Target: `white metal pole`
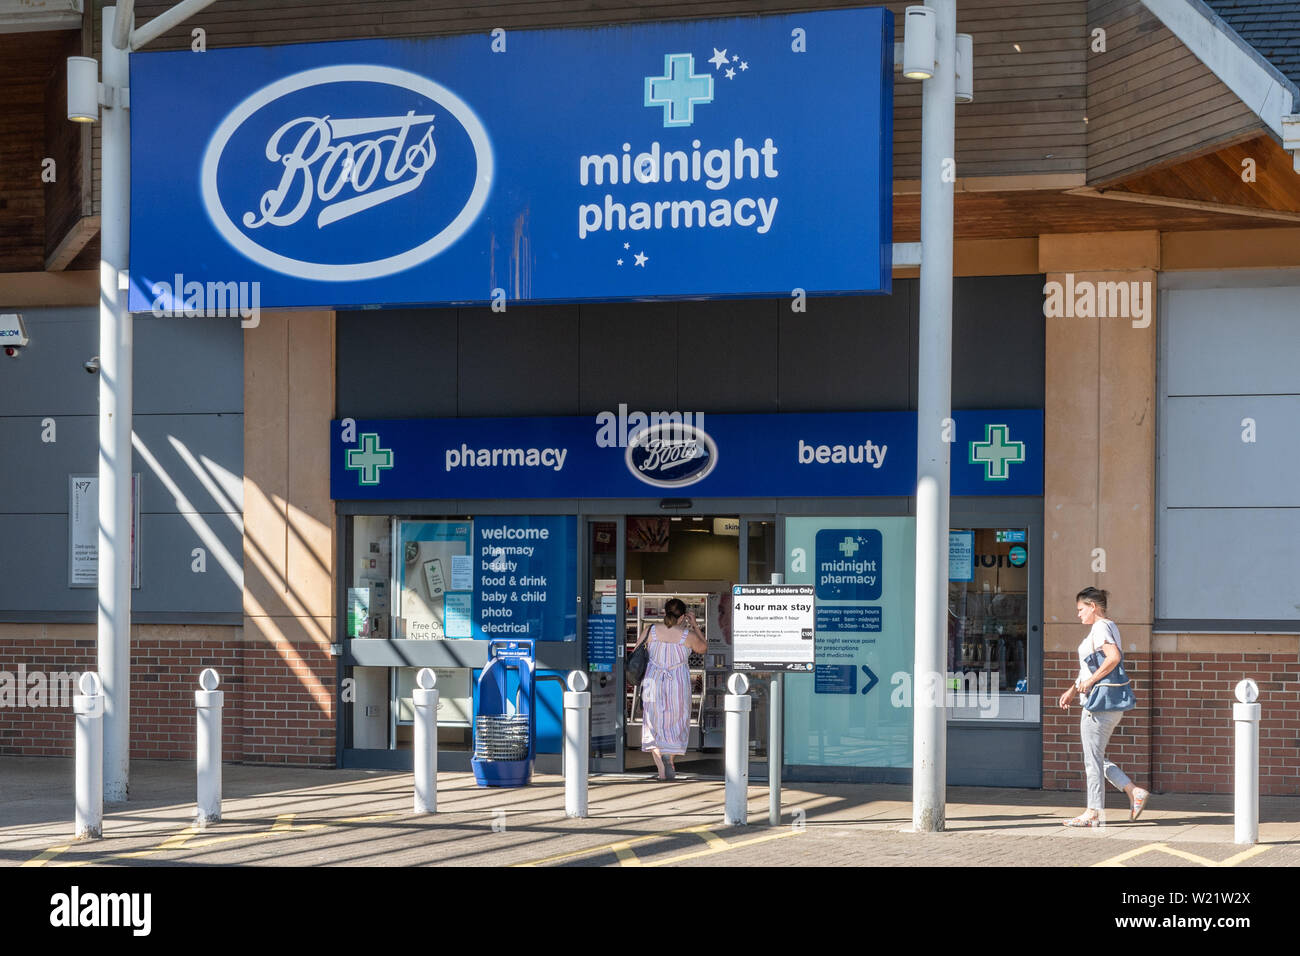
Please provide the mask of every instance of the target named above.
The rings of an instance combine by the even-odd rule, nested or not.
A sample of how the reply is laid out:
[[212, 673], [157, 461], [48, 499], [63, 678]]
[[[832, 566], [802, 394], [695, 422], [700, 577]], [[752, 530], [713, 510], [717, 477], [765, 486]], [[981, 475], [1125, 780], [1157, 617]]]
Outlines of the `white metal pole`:
[[213, 668], [205, 668], [199, 676], [200, 690], [195, 691], [196, 720], [197, 788], [197, 806], [196, 823], [200, 828], [221, 821], [222, 788], [222, 737], [224, 692], [217, 690], [220, 682], [218, 673]]
[[1252, 702], [1233, 704], [1233, 716], [1235, 724], [1235, 760], [1234, 839], [1236, 844], [1254, 844], [1258, 842], [1259, 796], [1259, 723], [1261, 715], [1261, 704]]
[[728, 825], [747, 826], [748, 777], [748, 752], [749, 722], [752, 700], [748, 693], [748, 680], [743, 674], [735, 673], [728, 680], [727, 685], [729, 692], [724, 698], [725, 720], [725, 809], [724, 822]]
[[103, 798], [103, 728], [104, 698], [100, 681], [96, 673], [88, 672], [81, 676], [79, 684], [82, 693], [73, 697], [75, 723], [75, 838], [80, 839], [97, 839], [102, 837]]
[[128, 265], [129, 207], [129, 122], [126, 106], [129, 80], [128, 53], [114, 46], [116, 7], [103, 8], [102, 81], [108, 95], [102, 117], [98, 515], [98, 666], [104, 692], [104, 798], [109, 801], [126, 801], [129, 792], [130, 628], [133, 542], [132, 448], [133, 328], [131, 315], [127, 312], [124, 289]]
[[917, 449], [915, 623], [914, 687], [913, 828], [922, 833], [945, 829], [946, 757], [946, 718], [943, 676], [946, 670], [950, 450], [945, 425], [951, 414], [951, 346], [955, 137], [956, 0], [928, 0], [936, 15], [935, 75], [923, 83], [922, 118], [921, 229], [922, 254], [920, 272]]
[[586, 674], [578, 670], [570, 672], [567, 682], [568, 689], [563, 696], [565, 720], [564, 755], [565, 794], [565, 816], [583, 818], [588, 816], [588, 772], [591, 695], [588, 690], [589, 680]]
[[436, 673], [430, 668], [422, 668], [417, 675], [416, 686], [413, 691], [414, 719], [413, 761], [414, 779], [414, 813], [437, 813], [437, 779], [438, 757], [437, 734], [437, 714], [439, 693], [436, 689]]
[[[768, 761], [769, 804], [769, 824], [776, 827], [781, 823], [783, 740], [783, 694], [784, 672], [777, 671], [773, 674], [770, 683], [768, 704], [769, 712]], [[784, 573], [774, 571], [771, 575], [770, 583], [777, 585], [784, 584]]]

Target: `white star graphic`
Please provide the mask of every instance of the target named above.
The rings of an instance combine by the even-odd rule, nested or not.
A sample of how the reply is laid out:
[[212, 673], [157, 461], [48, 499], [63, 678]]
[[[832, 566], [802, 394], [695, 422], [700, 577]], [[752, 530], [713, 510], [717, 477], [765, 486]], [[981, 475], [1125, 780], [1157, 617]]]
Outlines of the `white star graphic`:
[[623, 243], [623, 247], [625, 250], [629, 250], [631, 245], [627, 242]]
[[735, 75], [735, 70], [730, 68], [726, 70], [725, 75], [727, 79], [734, 79]]
[[623, 265], [624, 261], [621, 257], [617, 261], [617, 265], [619, 266]]
[[741, 61], [740, 66], [741, 71], [746, 71], [749, 69], [748, 65], [746, 61]]
[[714, 56], [707, 61], [715, 66], [715, 70], [719, 68], [727, 63], [727, 53], [725, 49], [721, 50], [714, 48]]
[[649, 258], [643, 253], [638, 253], [635, 257], [635, 264], [638, 266], [644, 267], [646, 262]]
[[735, 62], [739, 60], [739, 56], [734, 54], [731, 58], [732, 62]]

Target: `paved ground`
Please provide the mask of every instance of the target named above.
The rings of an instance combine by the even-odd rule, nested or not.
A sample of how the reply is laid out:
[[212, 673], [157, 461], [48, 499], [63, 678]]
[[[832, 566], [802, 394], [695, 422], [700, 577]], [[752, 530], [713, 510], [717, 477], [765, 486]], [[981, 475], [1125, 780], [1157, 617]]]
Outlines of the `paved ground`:
[[1157, 794], [1140, 822], [1130, 824], [1124, 795], [1110, 793], [1110, 826], [1102, 830], [1066, 830], [1059, 821], [1078, 812], [1079, 795], [1029, 790], [950, 788], [945, 833], [910, 834], [910, 787], [891, 785], [796, 784], [786, 788], [782, 825], [768, 826], [766, 788], [751, 787], [749, 827], [722, 826], [723, 782], [696, 777], [662, 785], [639, 775], [592, 777], [589, 819], [566, 819], [562, 778], [544, 775], [522, 790], [484, 790], [467, 774], [442, 774], [437, 815], [414, 815], [410, 774], [225, 766], [224, 821], [203, 831], [192, 828], [194, 778], [191, 764], [142, 761], [132, 763], [132, 801], [106, 807], [103, 841], [72, 842], [72, 762], [60, 759], [0, 758], [0, 867], [223, 865], [300, 866], [418, 866], [441, 865], [572, 867], [623, 865], [664, 866], [961, 866], [1284, 867], [1300, 865], [1300, 798], [1263, 798], [1259, 844], [1250, 848], [1233, 844], [1231, 797]]

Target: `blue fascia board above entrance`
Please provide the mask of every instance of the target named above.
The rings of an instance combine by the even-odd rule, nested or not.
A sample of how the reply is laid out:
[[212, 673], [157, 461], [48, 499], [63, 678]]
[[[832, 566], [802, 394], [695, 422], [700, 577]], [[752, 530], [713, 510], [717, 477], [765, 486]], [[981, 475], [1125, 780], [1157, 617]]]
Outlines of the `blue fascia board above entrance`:
[[893, 13], [881, 7], [768, 16], [221, 49], [138, 53], [131, 57], [131, 311], [171, 315], [208, 315], [224, 307], [330, 308], [537, 303], [889, 293], [892, 259]]
[[[916, 412], [723, 415], [682, 414], [659, 420], [624, 410], [599, 416], [380, 420], [339, 419], [331, 422], [331, 497], [336, 500], [625, 498], [822, 497], [911, 496], [916, 488]], [[950, 429], [953, 496], [1039, 496], [1043, 489], [1043, 413], [1041, 409], [955, 411]]]

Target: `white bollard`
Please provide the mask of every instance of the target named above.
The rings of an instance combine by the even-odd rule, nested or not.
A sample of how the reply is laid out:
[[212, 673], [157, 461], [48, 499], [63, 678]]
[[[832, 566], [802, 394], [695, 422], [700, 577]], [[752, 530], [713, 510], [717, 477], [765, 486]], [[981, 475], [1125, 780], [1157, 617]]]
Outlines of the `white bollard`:
[[1258, 842], [1259, 796], [1259, 723], [1261, 716], [1261, 706], [1257, 703], [1258, 687], [1252, 679], [1245, 679], [1236, 684], [1235, 693], [1239, 703], [1233, 704], [1233, 716], [1235, 724], [1235, 766], [1234, 839], [1236, 844], [1254, 844]]
[[218, 673], [213, 668], [205, 668], [198, 677], [200, 689], [195, 692], [197, 735], [197, 803], [196, 826], [205, 827], [221, 821], [222, 788], [222, 739], [224, 692], [217, 690], [220, 682]]
[[103, 731], [104, 697], [99, 676], [93, 672], [82, 673], [79, 683], [81, 694], [73, 697], [75, 723], [75, 838], [80, 839], [102, 839], [103, 797]]
[[749, 735], [749, 719], [752, 701], [748, 693], [749, 681], [743, 674], [733, 673], [727, 681], [728, 694], [723, 698], [726, 715], [725, 738], [725, 811], [724, 822], [728, 825], [747, 826]]
[[[768, 764], [769, 810], [769, 825], [779, 827], [781, 820], [783, 744], [783, 672], [774, 672], [770, 681], [768, 705], [769, 711]], [[774, 585], [784, 584], [784, 574], [780, 572], [772, 572], [770, 583]]]
[[567, 685], [568, 689], [563, 696], [565, 719], [564, 757], [565, 793], [565, 816], [584, 818], [588, 816], [588, 758], [589, 752], [591, 695], [588, 689], [590, 680], [585, 673], [575, 669], [568, 676]]
[[436, 689], [436, 674], [432, 669], [425, 667], [418, 672], [416, 679], [417, 686], [413, 689], [414, 721], [413, 762], [415, 795], [414, 800], [414, 813], [437, 813], [437, 776], [438, 760], [437, 737], [437, 714], [439, 693]]

